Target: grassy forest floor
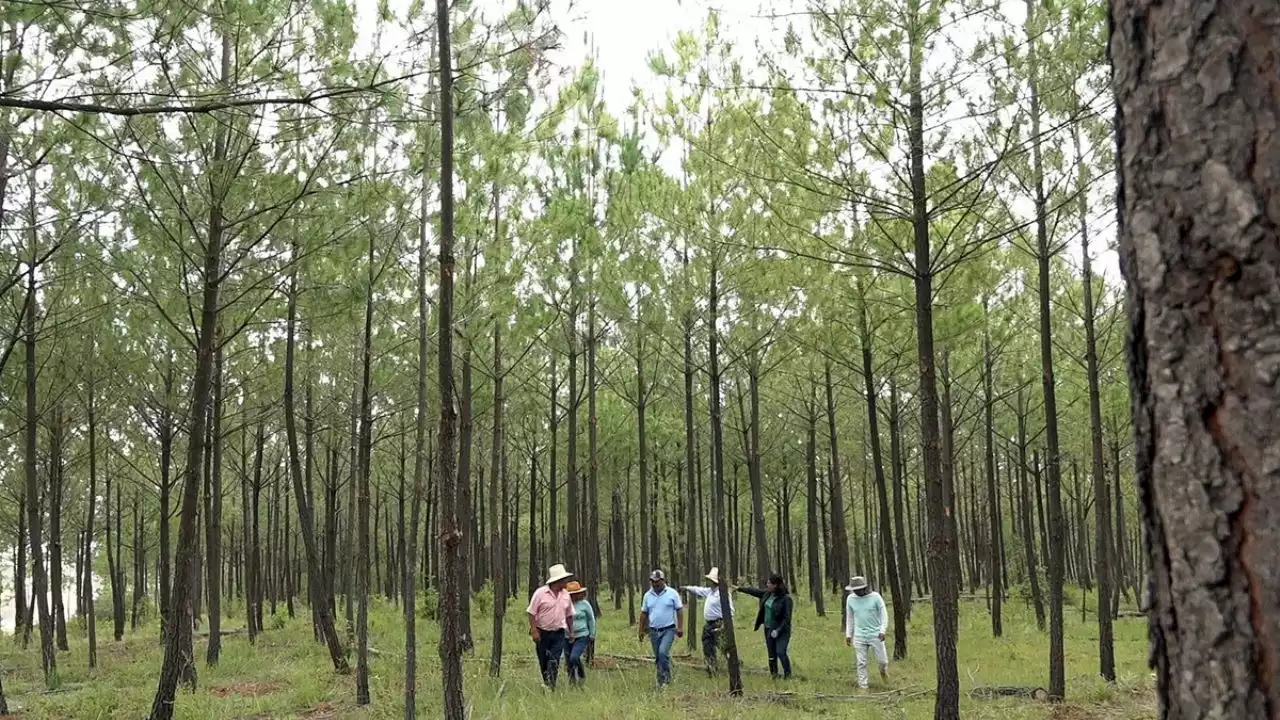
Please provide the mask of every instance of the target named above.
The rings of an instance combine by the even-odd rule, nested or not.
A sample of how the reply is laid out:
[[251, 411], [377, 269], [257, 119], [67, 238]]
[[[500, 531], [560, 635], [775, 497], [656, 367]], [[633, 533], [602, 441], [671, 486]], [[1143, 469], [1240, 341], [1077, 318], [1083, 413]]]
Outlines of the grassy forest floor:
[[[784, 684], [768, 678], [763, 643], [757, 633], [740, 634], [746, 697], [729, 702], [724, 678], [708, 679], [682, 640], [675, 647], [677, 670], [673, 686], [660, 693], [654, 689], [654, 664], [626, 659], [649, 655], [648, 643], [638, 643], [625, 609], [616, 612], [606, 596], [597, 645], [597, 663], [584, 690], [566, 689], [562, 670], [560, 693], [548, 694], [541, 690], [531, 646], [524, 631], [523, 603], [514, 603], [508, 610], [502, 678], [488, 678], [491, 617], [476, 615], [477, 650], [465, 663], [467, 700], [475, 718], [546, 718], [569, 714], [577, 718], [730, 718], [754, 709], [809, 717], [932, 718], [934, 672], [930, 606], [918, 603], [911, 622], [908, 660], [892, 665], [888, 688], [874, 676], [869, 692], [856, 690], [851, 650], [845, 647], [836, 612], [818, 618], [807, 603], [798, 603], [791, 652], [797, 678]], [[370, 614], [372, 706], [355, 707], [353, 678], [334, 675], [323, 647], [313, 643], [308, 618], [287, 619], [281, 604], [279, 620], [266, 619], [267, 633], [252, 647], [243, 634], [225, 637], [221, 663], [211, 670], [203, 664], [204, 642], [198, 640], [199, 690], [178, 696], [176, 715], [180, 720], [402, 718], [403, 638], [401, 615], [393, 606], [376, 601]], [[1066, 612], [1068, 702], [1058, 705], [1022, 698], [979, 699], [968, 694], [980, 686], [1046, 686], [1048, 636], [1036, 630], [1033, 612], [1020, 600], [1006, 606], [1003, 638], [993, 639], [984, 601], [962, 602], [959, 659], [963, 718], [1079, 720], [1151, 718], [1155, 713], [1154, 686], [1146, 665], [1146, 619], [1125, 617], [1116, 622], [1117, 683], [1110, 688], [1097, 677], [1096, 624], [1091, 613], [1082, 621], [1077, 590]], [[162, 656], [154, 626], [113, 643], [108, 623], [99, 623], [99, 668], [89, 670], [84, 639], [72, 639], [70, 652], [59, 654], [60, 689], [43, 691], [37, 638], [26, 652], [11, 638], [0, 639], [0, 664], [11, 709], [30, 719], [144, 718], [148, 710]], [[435, 623], [419, 621], [419, 717], [441, 716]], [[224, 622], [227, 630], [244, 626], [239, 617]], [[740, 609], [755, 606], [739, 597]]]

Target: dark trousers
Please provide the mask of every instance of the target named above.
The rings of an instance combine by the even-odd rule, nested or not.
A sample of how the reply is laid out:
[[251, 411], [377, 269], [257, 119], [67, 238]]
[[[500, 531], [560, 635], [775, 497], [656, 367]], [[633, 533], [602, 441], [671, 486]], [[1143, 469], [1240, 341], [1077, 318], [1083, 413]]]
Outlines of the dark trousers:
[[540, 639], [535, 645], [542, 678], [545, 685], [553, 689], [555, 689], [560, 659], [565, 652], [567, 642], [565, 630], [549, 631], [540, 629]]
[[580, 683], [585, 682], [585, 673], [584, 658], [590, 643], [590, 637], [583, 636], [575, 638], [566, 649], [568, 675], [571, 683]]
[[779, 662], [781, 665], [784, 677], [790, 678], [792, 670], [788, 652], [790, 637], [790, 631], [786, 630], [779, 633], [776, 638], [772, 636], [773, 630], [765, 629], [765, 640], [771, 676], [777, 676]]
[[722, 619], [705, 622], [701, 638], [705, 660], [708, 672], [713, 673], [718, 670], [718, 658], [720, 647], [721, 630], [723, 623]]

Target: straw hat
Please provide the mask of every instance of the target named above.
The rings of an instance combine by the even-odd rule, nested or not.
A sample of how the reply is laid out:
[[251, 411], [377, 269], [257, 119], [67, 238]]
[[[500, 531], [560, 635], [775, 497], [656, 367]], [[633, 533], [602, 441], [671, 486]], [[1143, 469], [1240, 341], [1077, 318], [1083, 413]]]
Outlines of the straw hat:
[[704, 577], [712, 583], [712, 584], [719, 585], [720, 583], [718, 575], [718, 568], [712, 567], [711, 569]]
[[576, 581], [570, 581], [566, 587], [566, 591], [571, 595], [581, 594], [586, 592], [586, 588]]
[[573, 577], [572, 573], [568, 572], [563, 564], [556, 564], [549, 568], [546, 584], [550, 585]]
[[866, 588], [868, 585], [864, 577], [860, 576], [854, 576], [851, 580], [849, 584], [845, 589], [848, 591], [857, 591]]

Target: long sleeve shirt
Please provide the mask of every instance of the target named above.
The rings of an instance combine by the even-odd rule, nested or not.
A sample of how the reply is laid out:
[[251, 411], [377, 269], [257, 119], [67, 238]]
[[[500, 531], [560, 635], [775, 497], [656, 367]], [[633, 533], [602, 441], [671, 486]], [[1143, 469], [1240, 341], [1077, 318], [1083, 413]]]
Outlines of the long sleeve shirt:
[[850, 594], [846, 602], [845, 625], [847, 638], [874, 639], [887, 632], [888, 618], [886, 606], [879, 592], [872, 591], [865, 595]]
[[[695, 596], [706, 599], [704, 606], [704, 620], [709, 622], [723, 619], [719, 588], [715, 587], [686, 586], [681, 589]], [[730, 598], [730, 617], [734, 614], [732, 598]]]
[[582, 600], [573, 604], [573, 634], [575, 638], [596, 638], [596, 618], [590, 602], [586, 600]]

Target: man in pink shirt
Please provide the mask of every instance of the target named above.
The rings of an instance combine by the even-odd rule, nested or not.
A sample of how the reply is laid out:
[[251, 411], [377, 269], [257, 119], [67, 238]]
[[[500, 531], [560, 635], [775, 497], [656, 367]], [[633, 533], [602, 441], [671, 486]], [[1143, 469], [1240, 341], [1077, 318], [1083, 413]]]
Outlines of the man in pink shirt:
[[555, 689], [560, 659], [569, 643], [573, 642], [573, 606], [569, 595], [565, 590], [566, 584], [574, 576], [559, 564], [550, 567], [546, 584], [535, 591], [527, 609], [530, 625], [530, 636], [535, 645], [544, 687], [550, 690]]

